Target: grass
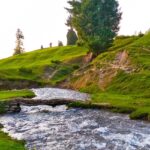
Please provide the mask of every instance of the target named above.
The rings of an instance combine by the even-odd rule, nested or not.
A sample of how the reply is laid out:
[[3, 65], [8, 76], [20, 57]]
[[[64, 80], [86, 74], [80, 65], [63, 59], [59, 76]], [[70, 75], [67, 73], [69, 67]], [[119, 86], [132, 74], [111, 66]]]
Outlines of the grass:
[[101, 92], [92, 94], [92, 100], [89, 102], [84, 103], [82, 102], [76, 102], [69, 104], [69, 107], [73, 107], [88, 108], [105, 109], [109, 110], [113, 112], [120, 113], [130, 114], [130, 118], [133, 119], [140, 119], [150, 121], [150, 98], [141, 98], [139, 95], [139, 97], [136, 95], [126, 95], [114, 93], [107, 92], [103, 92], [99, 91]]
[[[68, 105], [71, 107], [93, 108], [100, 109], [108, 109], [114, 112], [125, 113], [129, 113], [131, 119], [139, 119], [146, 120], [150, 121], [150, 32], [142, 37], [136, 36], [120, 37], [116, 38], [111, 48], [110, 48], [105, 52], [100, 55], [91, 62], [90, 67], [87, 67], [80, 76], [71, 79], [72, 85], [73, 83], [80, 80], [78, 88], [83, 92], [89, 92], [92, 96], [92, 100], [87, 103], [76, 102]], [[85, 54], [89, 51], [85, 48], [74, 46], [67, 46], [61, 47], [48, 48], [18, 55], [4, 59], [0, 60], [0, 79], [12, 80], [29, 80], [39, 82], [45, 82], [50, 84], [55, 85], [71, 77], [71, 75], [74, 71], [82, 68], [82, 59]], [[125, 50], [128, 52], [130, 60], [132, 64], [135, 68], [135, 72], [131, 73], [126, 73], [123, 71], [119, 71], [117, 75], [107, 87], [103, 92], [99, 87], [97, 74], [93, 72], [90, 74], [92, 66], [98, 70], [105, 67], [114, 60], [117, 53]], [[15, 90], [11, 91], [0, 91], [0, 112], [4, 112], [3, 107], [4, 103], [1, 103], [4, 99], [6, 101], [12, 98], [19, 97], [33, 97], [34, 95], [31, 91], [27, 90]], [[3, 148], [3, 150], [20, 150], [24, 149], [24, 142], [20, 141], [13, 140], [4, 133], [0, 131], [0, 148]], [[51, 79], [45, 77], [45, 73], [51, 74], [55, 73]], [[80, 87], [82, 84], [87, 78], [88, 80], [87, 85]]]
[[6, 108], [9, 102], [10, 100], [11, 102], [11, 99], [19, 97], [30, 98], [34, 97], [35, 96], [33, 92], [29, 90], [14, 90], [10, 91], [0, 91], [0, 114], [6, 113], [7, 109], [6, 111], [5, 106]]
[[[142, 95], [138, 95], [130, 94], [132, 95], [126, 94], [127, 95], [114, 93], [106, 92], [105, 93], [101, 93], [93, 94], [92, 101], [94, 103], [106, 103], [110, 104], [113, 108], [114, 113], [115, 112], [126, 113], [131, 113], [131, 115], [130, 115], [132, 119], [144, 119], [140, 117], [140, 114], [145, 113], [147, 114], [147, 117], [150, 117], [150, 98], [143, 98]], [[139, 118], [138, 116], [139, 113]], [[148, 121], [148, 118], [147, 119]]]
[[[11, 80], [15, 79], [20, 80], [22, 79], [25, 80], [41, 82], [49, 82], [47, 78], [43, 78], [44, 74], [48, 72], [45, 71], [47, 67], [53, 69], [54, 67], [54, 63], [52, 62], [62, 62], [61, 64], [57, 64], [57, 69], [60, 70], [61, 70], [62, 66], [66, 66], [73, 65], [73, 63], [68, 63], [73, 60], [77, 60], [76, 62], [73, 62], [76, 64], [80, 63], [82, 61], [78, 61], [78, 59], [78, 58], [82, 57], [87, 53], [87, 49], [81, 47], [73, 46], [63, 46], [65, 47], [60, 47], [46, 48], [41, 50], [37, 50], [30, 52], [18, 55], [4, 59], [0, 60], [0, 79], [6, 79]], [[54, 80], [56, 80], [55, 78], [54, 76]]]
[[3, 150], [25, 150], [24, 143], [25, 145], [24, 141], [20, 141], [11, 139], [9, 136], [1, 131], [0, 132], [0, 149]]
[[[48, 48], [27, 53], [0, 60], [0, 78], [3, 79], [18, 79], [16, 80], [22, 79], [31, 80], [39, 82], [45, 82], [52, 85], [56, 86], [63, 81], [69, 81], [69, 77], [71, 79], [69, 85], [72, 84], [73, 86], [78, 83], [77, 88], [82, 91], [87, 92], [92, 94], [92, 99], [91, 103], [100, 105], [106, 103], [110, 105], [112, 111], [118, 112], [131, 113], [130, 117], [138, 119], [141, 118], [147, 118], [149, 121], [150, 111], [150, 47], [150, 32], [142, 37], [138, 36], [121, 36], [116, 38], [111, 48], [106, 51], [93, 60], [87, 67], [82, 70], [83, 66], [82, 62], [83, 56], [89, 51], [85, 48], [74, 46], [56, 47], [52, 48]], [[103, 91], [99, 89], [99, 70], [106, 67], [114, 61], [117, 54], [122, 51], [126, 51], [128, 53], [130, 61], [132, 65], [135, 69], [135, 71], [131, 73], [126, 73], [123, 71], [118, 71], [117, 75], [113, 79], [107, 86]], [[74, 71], [80, 75], [73, 78], [71, 78]], [[45, 77], [45, 74], [52, 74], [54, 75], [50, 78]], [[97, 71], [95, 73], [92, 69]], [[93, 105], [90, 107], [96, 107]]]
[[[149, 120], [150, 122], [150, 33], [149, 33], [142, 37], [140, 37], [136, 36], [116, 38], [114, 42], [112, 47], [107, 51], [100, 55], [95, 59], [94, 59], [92, 63], [93, 68], [99, 69], [107, 67], [108, 65], [109, 64], [113, 62], [117, 53], [121, 51], [121, 52], [125, 50], [129, 54], [129, 58], [133, 67], [135, 68], [135, 72], [129, 73], [124, 73], [126, 72], [120, 70], [117, 75], [113, 79], [105, 89], [104, 91], [100, 90], [99, 85], [99, 83], [97, 79], [93, 80], [92, 81], [90, 85], [84, 85], [86, 86], [80, 88], [80, 90], [92, 94], [92, 99], [91, 103], [86, 105], [85, 107], [89, 107], [87, 105], [91, 107], [93, 107], [94, 106], [90, 104], [95, 104], [101, 105], [106, 104], [110, 107], [106, 107], [104, 108], [108, 108], [112, 111], [122, 113], [129, 113], [131, 119], [138, 119]], [[74, 104], [72, 105], [79, 106], [81, 105], [80, 104]], [[82, 81], [80, 79], [81, 83], [80, 83], [82, 86]], [[86, 75], [84, 75], [84, 78], [86, 78]], [[92, 67], [88, 69], [92, 69]], [[93, 74], [90, 75], [93, 76]], [[93, 79], [95, 78], [90, 78]], [[82, 103], [81, 106], [83, 105]]]
[[29, 97], [27, 98], [34, 97], [35, 96], [33, 92], [29, 90], [13, 90], [11, 91], [0, 91], [0, 101], [2, 101], [7, 100], [5, 101], [12, 99], [10, 98], [24, 97]]
[[[11, 98], [24, 97], [34, 97], [34, 93], [32, 91], [28, 90], [15, 90], [11, 91], [0, 91], [0, 113], [4, 113], [5, 112], [4, 108], [5, 102], [9, 102], [7, 101], [13, 99]], [[25, 143], [24, 141], [20, 141], [12, 139], [6, 134], [4, 133], [0, 130], [0, 149], [3, 150], [25, 150], [25, 146], [24, 148]]]

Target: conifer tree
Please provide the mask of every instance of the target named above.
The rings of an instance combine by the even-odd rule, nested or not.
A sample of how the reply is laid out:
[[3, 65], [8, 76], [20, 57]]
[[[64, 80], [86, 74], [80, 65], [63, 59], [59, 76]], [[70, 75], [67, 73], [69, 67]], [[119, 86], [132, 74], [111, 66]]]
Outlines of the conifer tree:
[[20, 54], [24, 52], [23, 43], [23, 41], [22, 41], [24, 38], [24, 36], [21, 30], [18, 28], [16, 34], [16, 46], [14, 50], [14, 55]]
[[68, 31], [67, 36], [67, 45], [75, 45], [78, 39], [76, 34], [74, 30], [72, 29], [74, 28], [70, 28]]
[[66, 8], [70, 14], [72, 19], [68, 20], [69, 24], [71, 20], [71, 23], [72, 27], [76, 30], [78, 35], [79, 41], [81, 41], [88, 46], [89, 50], [93, 52], [96, 56], [97, 55], [102, 51], [106, 50], [106, 49], [112, 45], [113, 40], [117, 33], [119, 29], [119, 24], [121, 17], [121, 13], [119, 10], [118, 6], [118, 1], [116, 0], [69, 0], [68, 2], [70, 6], [69, 8]]

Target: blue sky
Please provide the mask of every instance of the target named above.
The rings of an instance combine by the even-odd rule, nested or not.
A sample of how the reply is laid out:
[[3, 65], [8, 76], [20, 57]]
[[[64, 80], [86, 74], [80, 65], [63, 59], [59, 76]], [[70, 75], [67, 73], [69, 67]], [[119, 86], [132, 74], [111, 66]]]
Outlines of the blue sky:
[[[65, 26], [65, 22], [68, 15], [65, 9], [63, 8], [67, 6], [67, 0], [0, 0], [0, 23], [1, 21], [0, 28], [0, 58], [7, 57], [12, 55], [15, 44], [15, 36], [17, 28], [21, 29], [25, 37], [24, 44], [25, 50], [28, 51], [40, 48], [41, 44], [42, 45], [47, 48], [52, 41], [53, 45], [57, 45], [58, 40], [62, 40], [65, 45], [66, 39], [67, 27]], [[150, 0], [118, 0], [120, 5], [121, 10], [123, 13], [122, 20], [120, 24], [120, 29], [119, 34], [130, 35], [140, 31], [145, 32], [150, 28], [150, 16], [149, 18], [150, 10], [149, 8], [150, 4]]]

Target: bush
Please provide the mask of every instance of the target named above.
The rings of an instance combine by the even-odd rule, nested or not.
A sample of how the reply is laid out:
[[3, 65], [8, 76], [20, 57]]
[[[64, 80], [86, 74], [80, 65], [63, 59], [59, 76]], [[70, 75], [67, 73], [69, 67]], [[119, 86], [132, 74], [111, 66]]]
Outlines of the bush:
[[74, 65], [73, 66], [74, 71], [75, 70], [80, 68], [80, 66], [76, 64]]
[[78, 45], [76, 46], [83, 46], [84, 44], [85, 43], [81, 40], [77, 40], [76, 44]]
[[149, 116], [148, 112], [140, 112], [137, 111], [133, 112], [130, 116], [131, 119], [139, 119], [142, 120], [140, 119], [145, 120], [149, 120]]
[[32, 73], [32, 69], [21, 67], [20, 69], [19, 67], [19, 72], [27, 74], [31, 74]]
[[57, 60], [51, 60], [51, 63], [56, 64], [58, 65], [62, 63], [61, 61]]

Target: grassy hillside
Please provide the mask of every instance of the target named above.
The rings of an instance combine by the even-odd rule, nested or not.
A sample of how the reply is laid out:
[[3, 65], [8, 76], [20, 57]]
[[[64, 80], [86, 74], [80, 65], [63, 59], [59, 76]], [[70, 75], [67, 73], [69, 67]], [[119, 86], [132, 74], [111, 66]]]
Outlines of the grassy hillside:
[[[19, 80], [29, 80], [41, 82], [49, 82], [51, 81], [54, 85], [55, 83], [65, 79], [68, 74], [69, 74], [77, 68], [82, 63], [82, 59], [83, 55], [85, 55], [87, 51], [87, 49], [79, 47], [73, 46], [68, 46], [66, 47], [60, 47], [48, 48], [31, 52], [18, 55], [4, 59], [0, 60], [0, 79]], [[53, 74], [53, 77], [49, 76], [49, 74]]]
[[92, 94], [92, 103], [101, 105], [105, 104], [111, 106], [113, 111], [120, 112], [131, 113], [131, 118], [142, 119], [150, 120], [150, 33], [142, 37], [136, 36], [121, 36], [116, 38], [111, 48], [97, 57], [92, 62], [88, 64], [84, 64], [83, 59], [87, 52], [88, 49], [74, 46], [47, 48], [49, 49], [38, 50], [9, 58], [0, 60], [0, 79], [23, 79], [35, 81], [40, 82], [44, 82], [53, 85], [70, 88], [76, 89], [87, 92]]
[[81, 91], [88, 92], [92, 94], [92, 103], [102, 105], [106, 104], [111, 109], [116, 112], [131, 113], [130, 117], [134, 119], [141, 119], [150, 120], [150, 33], [142, 37], [135, 36], [129, 37], [119, 37], [114, 41], [114, 45], [106, 52], [100, 55], [91, 63], [87, 69], [82, 70], [82, 69], [78, 71], [77, 75], [72, 78], [70, 86], [73, 88], [80, 89]]

